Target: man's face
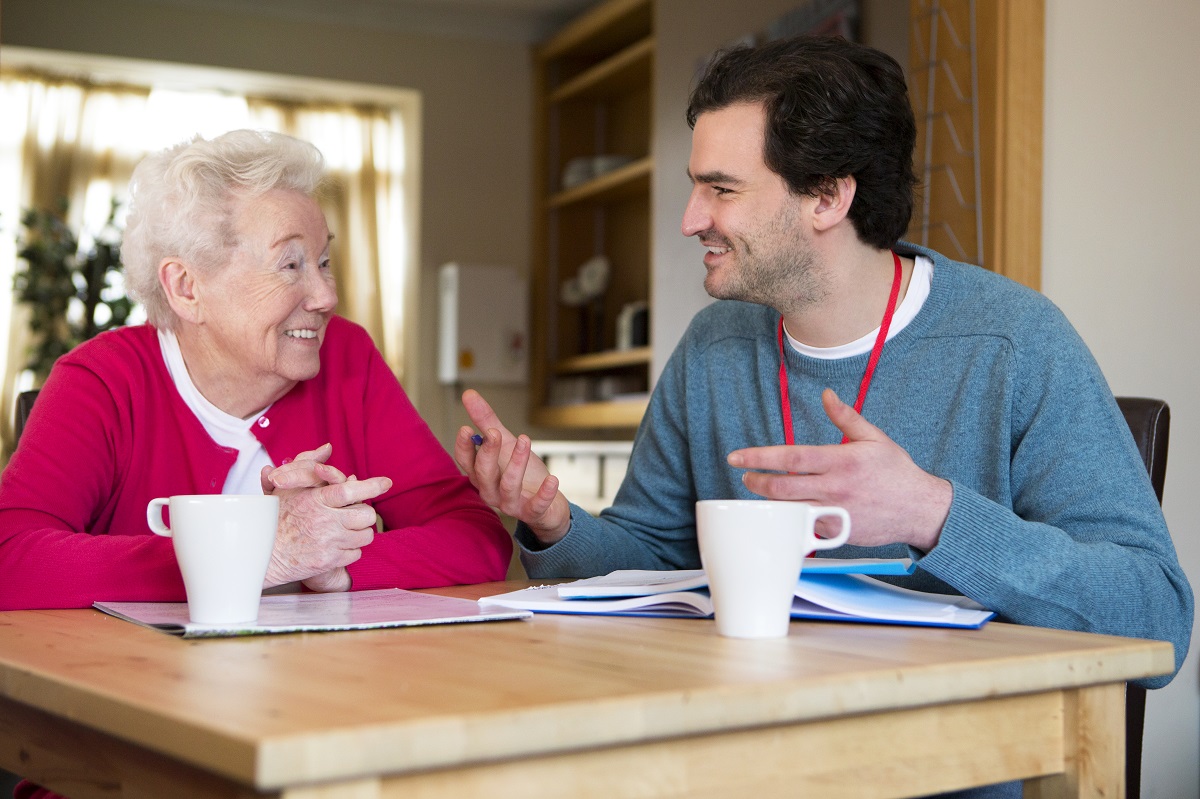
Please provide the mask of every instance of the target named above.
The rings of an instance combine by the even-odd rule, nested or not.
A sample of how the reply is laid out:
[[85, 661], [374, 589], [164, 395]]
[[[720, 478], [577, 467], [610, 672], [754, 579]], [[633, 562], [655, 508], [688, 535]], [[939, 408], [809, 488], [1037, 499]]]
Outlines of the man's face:
[[750, 301], [777, 308], [812, 299], [812, 247], [803, 221], [807, 218], [805, 199], [792, 195], [782, 177], [770, 170], [763, 159], [765, 114], [761, 103], [741, 103], [701, 114], [695, 124], [688, 173], [694, 185], [681, 223], [684, 236], [696, 236], [707, 251], [703, 259], [707, 270], [705, 289], [713, 298]]

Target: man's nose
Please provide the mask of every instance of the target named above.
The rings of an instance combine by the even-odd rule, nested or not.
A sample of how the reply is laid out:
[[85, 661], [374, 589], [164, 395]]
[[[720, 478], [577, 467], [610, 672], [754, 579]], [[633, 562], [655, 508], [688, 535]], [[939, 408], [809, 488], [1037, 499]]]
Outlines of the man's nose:
[[709, 229], [712, 225], [712, 220], [705, 203], [698, 195], [697, 191], [693, 190], [684, 211], [681, 226], [681, 234], [690, 237]]

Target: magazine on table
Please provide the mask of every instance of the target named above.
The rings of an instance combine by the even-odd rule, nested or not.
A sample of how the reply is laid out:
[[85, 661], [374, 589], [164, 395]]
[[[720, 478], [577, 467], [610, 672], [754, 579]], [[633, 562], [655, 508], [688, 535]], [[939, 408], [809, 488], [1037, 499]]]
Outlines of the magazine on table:
[[528, 610], [497, 607], [483, 607], [472, 600], [428, 594], [393, 588], [354, 592], [263, 595], [257, 621], [237, 624], [197, 624], [190, 621], [186, 603], [144, 602], [95, 602], [95, 608], [118, 618], [185, 638], [224, 637], [281, 633], [356, 630], [504, 620], [528, 618], [532, 615]]

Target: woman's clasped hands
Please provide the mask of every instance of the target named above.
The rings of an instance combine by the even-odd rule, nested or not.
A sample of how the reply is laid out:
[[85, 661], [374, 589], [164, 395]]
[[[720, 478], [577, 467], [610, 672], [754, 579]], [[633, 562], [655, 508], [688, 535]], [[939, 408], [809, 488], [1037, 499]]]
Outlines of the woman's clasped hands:
[[278, 533], [264, 585], [270, 587], [300, 580], [310, 590], [321, 592], [348, 591], [352, 584], [346, 567], [360, 558], [364, 547], [373, 541], [377, 513], [367, 502], [387, 492], [393, 486], [390, 478], [380, 477], [358, 480], [355, 475], [347, 476], [328, 462], [333, 446], [325, 444], [277, 467], [265, 467], [260, 476], [263, 492], [280, 498], [280, 511]]

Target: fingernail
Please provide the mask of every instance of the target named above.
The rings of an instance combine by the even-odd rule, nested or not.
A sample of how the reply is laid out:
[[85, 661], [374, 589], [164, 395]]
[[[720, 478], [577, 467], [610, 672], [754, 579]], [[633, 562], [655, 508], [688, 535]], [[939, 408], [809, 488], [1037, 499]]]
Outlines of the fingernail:
[[730, 454], [727, 459], [728, 464], [735, 467], [740, 467], [744, 462], [743, 456], [739, 453], [735, 452]]
[[292, 462], [292, 458], [286, 458], [284, 459], [283, 459], [280, 465], [286, 465], [291, 463]]

